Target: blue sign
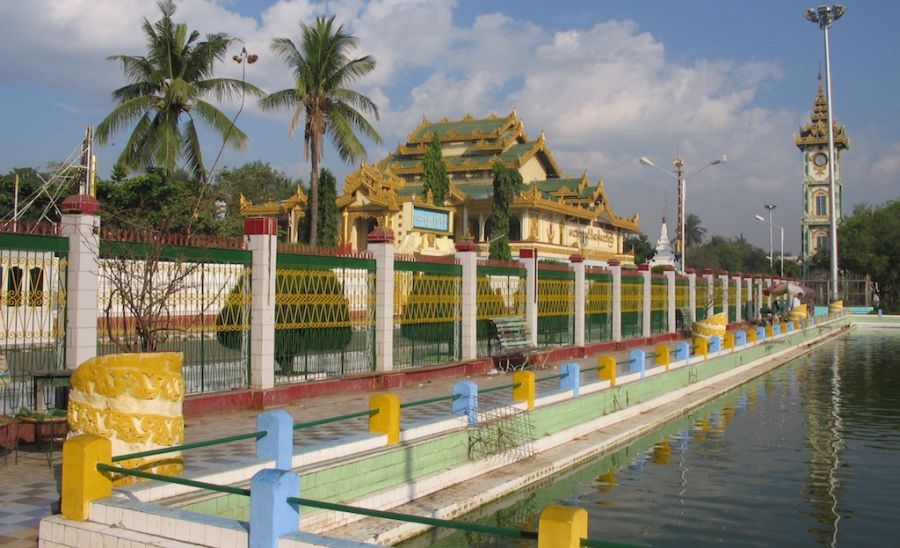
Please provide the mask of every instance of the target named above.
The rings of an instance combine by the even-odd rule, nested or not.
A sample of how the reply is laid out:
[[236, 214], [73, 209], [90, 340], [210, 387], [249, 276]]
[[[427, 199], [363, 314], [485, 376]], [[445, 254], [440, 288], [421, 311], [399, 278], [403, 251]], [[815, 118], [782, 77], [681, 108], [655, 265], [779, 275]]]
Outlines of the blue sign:
[[419, 229], [447, 232], [449, 231], [449, 212], [432, 210], [415, 207], [413, 209], [413, 227]]

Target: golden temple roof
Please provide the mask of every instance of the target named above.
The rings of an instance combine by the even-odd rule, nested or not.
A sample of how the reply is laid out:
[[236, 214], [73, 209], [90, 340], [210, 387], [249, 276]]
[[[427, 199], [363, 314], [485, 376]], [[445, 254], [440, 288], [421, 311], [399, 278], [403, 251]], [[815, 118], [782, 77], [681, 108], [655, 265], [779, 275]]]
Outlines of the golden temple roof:
[[[800, 128], [799, 133], [794, 136], [794, 143], [798, 148], [803, 149], [810, 146], [821, 145], [828, 146], [828, 110], [827, 101], [823, 91], [822, 77], [820, 72], [818, 79], [818, 92], [814, 104], [813, 112], [810, 116], [810, 123]], [[845, 134], [845, 128], [833, 121], [834, 145], [836, 150], [848, 149], [850, 145], [849, 137]]]

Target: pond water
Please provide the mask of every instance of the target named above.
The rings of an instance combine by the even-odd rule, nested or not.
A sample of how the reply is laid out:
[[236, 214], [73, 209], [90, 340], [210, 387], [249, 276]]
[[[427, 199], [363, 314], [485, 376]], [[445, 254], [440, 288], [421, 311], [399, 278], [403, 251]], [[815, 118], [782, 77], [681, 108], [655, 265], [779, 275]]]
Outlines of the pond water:
[[[527, 528], [536, 527], [536, 516], [546, 504], [557, 503], [587, 508], [590, 516], [589, 531], [592, 539], [649, 545], [680, 546], [726, 545], [731, 546], [876, 546], [900, 544], [900, 522], [894, 509], [900, 497], [900, 330], [858, 330], [834, 340], [760, 378], [737, 389], [631, 445], [557, 477], [530, 491], [512, 496], [466, 516], [466, 521]], [[407, 542], [404, 546], [534, 546], [534, 542], [438, 530]]]

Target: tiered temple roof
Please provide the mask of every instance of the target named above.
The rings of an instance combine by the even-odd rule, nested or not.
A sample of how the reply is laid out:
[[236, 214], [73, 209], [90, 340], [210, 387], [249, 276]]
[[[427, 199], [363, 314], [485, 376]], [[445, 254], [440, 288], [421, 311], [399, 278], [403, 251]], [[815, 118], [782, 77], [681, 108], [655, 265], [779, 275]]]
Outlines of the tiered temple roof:
[[[801, 149], [816, 145], [828, 145], [828, 112], [827, 101], [824, 95], [822, 77], [820, 72], [818, 79], [818, 92], [814, 104], [813, 112], [810, 116], [810, 123], [800, 128], [799, 133], [794, 136], [794, 144]], [[848, 149], [850, 145], [849, 137], [845, 134], [845, 127], [833, 122], [834, 144], [836, 150]]]

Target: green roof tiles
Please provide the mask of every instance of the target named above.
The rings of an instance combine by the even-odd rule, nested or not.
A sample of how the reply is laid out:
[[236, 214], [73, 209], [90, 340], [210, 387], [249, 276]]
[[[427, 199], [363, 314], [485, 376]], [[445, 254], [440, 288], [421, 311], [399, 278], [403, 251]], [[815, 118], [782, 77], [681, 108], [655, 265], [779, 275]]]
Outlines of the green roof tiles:
[[412, 135], [416, 139], [421, 139], [436, 133], [440, 136], [444, 136], [452, 130], [464, 136], [470, 135], [474, 132], [479, 131], [485, 134], [498, 131], [501, 127], [507, 123], [507, 118], [498, 118], [494, 119], [488, 119], [430, 123], [417, 131]]

